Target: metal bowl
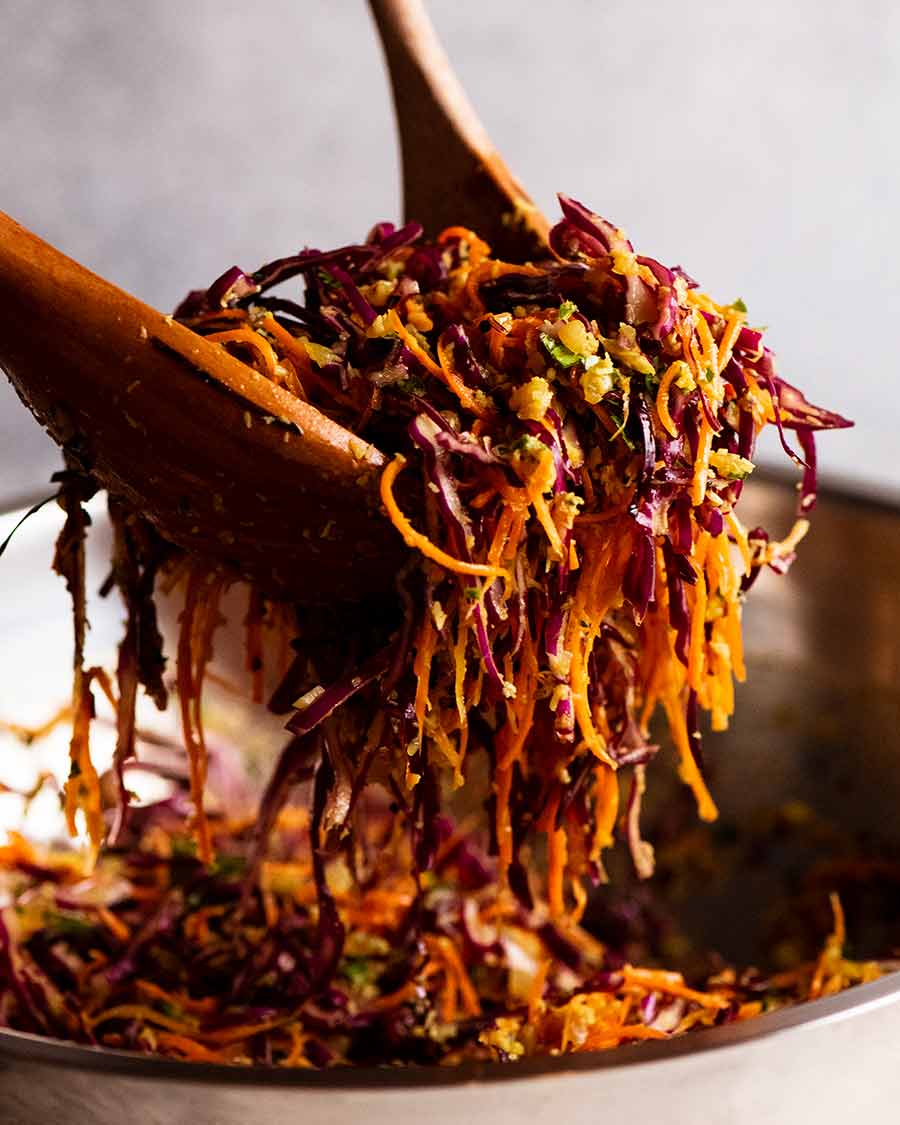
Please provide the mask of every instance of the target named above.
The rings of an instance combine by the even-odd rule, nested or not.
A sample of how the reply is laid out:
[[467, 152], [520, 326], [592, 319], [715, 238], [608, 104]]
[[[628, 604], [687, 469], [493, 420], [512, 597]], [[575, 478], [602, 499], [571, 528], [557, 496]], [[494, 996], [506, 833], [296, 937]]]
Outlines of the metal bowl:
[[[886, 1121], [900, 1098], [900, 972], [833, 997], [688, 1036], [595, 1054], [436, 1070], [276, 1071], [173, 1062], [67, 1044], [0, 1030], [0, 1121], [14, 1125], [63, 1120], [118, 1125], [124, 1113], [144, 1125], [236, 1125], [368, 1121], [374, 1123], [555, 1122], [593, 1122], [613, 1113], [644, 1120], [750, 1123], [846, 1122], [847, 1112]], [[740, 689], [734, 727], [706, 743], [710, 774], [727, 833], [753, 835], [770, 811], [786, 802], [831, 826], [805, 842], [804, 860], [822, 865], [840, 859], [841, 841], [863, 839], [867, 856], [900, 856], [900, 738], [898, 680], [900, 660], [900, 510], [834, 489], [821, 497], [810, 535], [787, 579], [764, 574], [749, 599], [746, 616], [749, 683]], [[49, 514], [24, 527], [19, 541], [2, 562], [4, 596], [0, 602], [0, 715], [18, 717], [64, 691], [70, 660], [65, 594], [48, 573], [49, 551], [58, 520]], [[766, 958], [771, 937], [769, 903], [795, 893], [798, 857], [777, 835], [761, 850], [747, 847], [724, 877], [700, 873], [671, 907], [691, 939], [741, 963]], [[888, 952], [900, 900], [889, 881], [868, 896], [868, 917], [851, 917], [851, 933], [861, 956]], [[776, 532], [789, 527], [795, 494], [791, 486], [768, 478], [748, 489], [743, 516]], [[120, 617], [117, 605], [92, 609], [93, 643], [109, 655]], [[102, 578], [104, 523], [98, 519], [93, 573]], [[710, 829], [710, 855], [719, 845], [723, 829]]]

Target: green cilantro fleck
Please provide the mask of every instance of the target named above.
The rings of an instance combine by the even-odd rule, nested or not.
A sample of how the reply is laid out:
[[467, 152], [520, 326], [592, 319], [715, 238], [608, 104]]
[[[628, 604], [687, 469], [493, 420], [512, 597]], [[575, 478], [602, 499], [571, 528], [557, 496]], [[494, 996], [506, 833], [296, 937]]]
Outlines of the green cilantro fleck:
[[239, 855], [233, 855], [218, 853], [211, 866], [211, 874], [227, 879], [233, 878], [244, 873], [246, 866], [246, 861], [244, 857]]
[[171, 842], [172, 853], [175, 858], [195, 858], [197, 854], [197, 845], [194, 839], [187, 837], [174, 837]]
[[730, 307], [735, 310], [743, 313], [747, 313], [747, 307], [743, 299], [739, 298], [734, 301]]
[[399, 381], [391, 388], [402, 394], [411, 396], [423, 394], [426, 388], [423, 380], [416, 376], [410, 376], [409, 378]]
[[541, 333], [540, 340], [554, 361], [562, 368], [569, 368], [581, 361], [582, 357], [573, 352], [547, 333]]
[[357, 988], [365, 985], [371, 981], [372, 967], [368, 959], [360, 957], [349, 957], [344, 959], [341, 968], [341, 975]]
[[559, 308], [559, 319], [563, 321], [569, 320], [573, 314], [578, 310], [574, 302], [567, 300], [562, 302]]
[[47, 910], [44, 914], [44, 923], [47, 928], [62, 936], [75, 939], [89, 936], [95, 931], [95, 926], [74, 914], [51, 910]]
[[627, 420], [622, 413], [608, 406], [606, 408], [611, 420], [616, 424], [617, 428], [614, 434], [610, 435], [607, 440], [611, 442], [617, 438], [621, 437], [629, 450], [634, 451], [636, 447], [635, 443], [630, 437], [626, 431], [626, 426]]
[[495, 447], [500, 455], [529, 454], [543, 454], [544, 447], [540, 440], [527, 433], [521, 435], [512, 442], [511, 446]]

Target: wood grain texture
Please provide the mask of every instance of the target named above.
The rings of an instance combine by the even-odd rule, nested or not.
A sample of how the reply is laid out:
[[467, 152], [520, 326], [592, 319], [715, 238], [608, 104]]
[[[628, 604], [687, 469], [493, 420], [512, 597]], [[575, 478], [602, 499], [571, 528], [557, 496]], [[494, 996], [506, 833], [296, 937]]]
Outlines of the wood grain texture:
[[498, 154], [459, 82], [429, 20], [421, 0], [370, 0], [370, 6], [380, 35], [391, 80], [402, 155], [405, 217], [422, 222], [431, 237], [450, 225], [467, 225], [485, 239], [498, 257], [519, 261], [545, 256], [549, 224]]
[[228, 565], [269, 588], [301, 600], [351, 599], [390, 587], [403, 550], [399, 536], [379, 512], [376, 482], [385, 457], [374, 448], [209, 342], [75, 263], [0, 213], [0, 362], [22, 400], [54, 439], [104, 486], [146, 515], [173, 542]]

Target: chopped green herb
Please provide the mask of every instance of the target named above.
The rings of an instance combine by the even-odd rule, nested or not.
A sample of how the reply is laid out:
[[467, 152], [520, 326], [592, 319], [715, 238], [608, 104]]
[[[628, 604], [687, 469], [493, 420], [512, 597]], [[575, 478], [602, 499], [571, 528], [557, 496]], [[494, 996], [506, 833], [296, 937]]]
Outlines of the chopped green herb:
[[171, 845], [173, 856], [180, 858], [195, 858], [197, 853], [197, 846], [195, 840], [189, 837], [180, 836], [172, 838]]
[[372, 976], [372, 965], [368, 959], [360, 957], [351, 957], [344, 960], [341, 967], [341, 975], [357, 988], [370, 983]]
[[743, 313], [747, 313], [747, 306], [741, 298], [736, 299], [730, 307], [735, 310]]
[[218, 853], [211, 867], [211, 874], [227, 879], [242, 875], [246, 868], [246, 861], [244, 857], [239, 855], [233, 855]]
[[409, 378], [393, 384], [393, 389], [403, 394], [411, 396], [423, 394], [426, 388], [423, 380], [416, 376], [410, 376]]
[[562, 302], [559, 308], [559, 319], [563, 321], [569, 320], [573, 314], [577, 311], [577, 307], [574, 302], [567, 300]]
[[47, 928], [63, 936], [76, 939], [89, 936], [94, 932], [95, 926], [74, 914], [51, 910], [47, 910], [44, 915], [44, 923]]
[[626, 431], [626, 426], [628, 419], [621, 413], [612, 408], [607, 406], [606, 408], [611, 420], [616, 424], [617, 428], [614, 434], [607, 439], [611, 442], [620, 437], [625, 443], [628, 449], [633, 451], [636, 447], [635, 443], [629, 436]]
[[536, 438], [529, 434], [523, 434], [514, 441], [511, 445], [497, 448], [503, 450], [510, 454], [520, 453], [541, 454], [545, 448], [541, 442]]
[[540, 340], [556, 364], [563, 368], [569, 368], [582, 361], [582, 357], [573, 352], [547, 333], [541, 333]]

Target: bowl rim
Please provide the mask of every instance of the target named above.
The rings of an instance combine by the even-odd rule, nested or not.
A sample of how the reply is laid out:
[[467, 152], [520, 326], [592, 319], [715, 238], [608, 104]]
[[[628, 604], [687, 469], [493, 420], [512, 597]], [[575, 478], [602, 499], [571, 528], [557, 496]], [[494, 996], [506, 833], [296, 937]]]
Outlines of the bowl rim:
[[[560, 1055], [543, 1055], [508, 1063], [471, 1061], [452, 1066], [430, 1065], [337, 1067], [324, 1070], [200, 1062], [87, 1045], [0, 1027], [0, 1067], [14, 1060], [90, 1072], [101, 1072], [148, 1080], [172, 1079], [196, 1085], [252, 1087], [271, 1086], [312, 1089], [439, 1088], [485, 1082], [525, 1080], [564, 1073], [587, 1072], [663, 1062], [754, 1042], [789, 1032], [799, 1032], [851, 1018], [900, 1001], [900, 971], [890, 972], [876, 981], [855, 985], [833, 996], [802, 1002], [745, 1020], [704, 1029], [668, 1039], [623, 1045], [612, 1049]], [[857, 482], [830, 478], [819, 492], [820, 498], [894, 514], [900, 513], [900, 495], [870, 490]], [[764, 468], [757, 477], [765, 484], [792, 487], [795, 481], [789, 472]], [[0, 515], [20, 513], [34, 502], [26, 498], [17, 509], [8, 509]]]
[[303, 1089], [444, 1088], [474, 1083], [525, 1080], [565, 1073], [578, 1073], [660, 1063], [763, 1040], [772, 1036], [815, 1029], [900, 1002], [900, 972], [894, 971], [873, 982], [856, 985], [835, 995], [797, 1004], [741, 1021], [700, 1030], [668, 1039], [629, 1044], [602, 1051], [538, 1056], [509, 1063], [472, 1061], [451, 1066], [431, 1065], [337, 1067], [323, 1070], [199, 1062], [79, 1044], [10, 1029], [0, 1029], [0, 1072], [4, 1063], [16, 1061], [149, 1080], [175, 1080], [201, 1086], [294, 1087]]

